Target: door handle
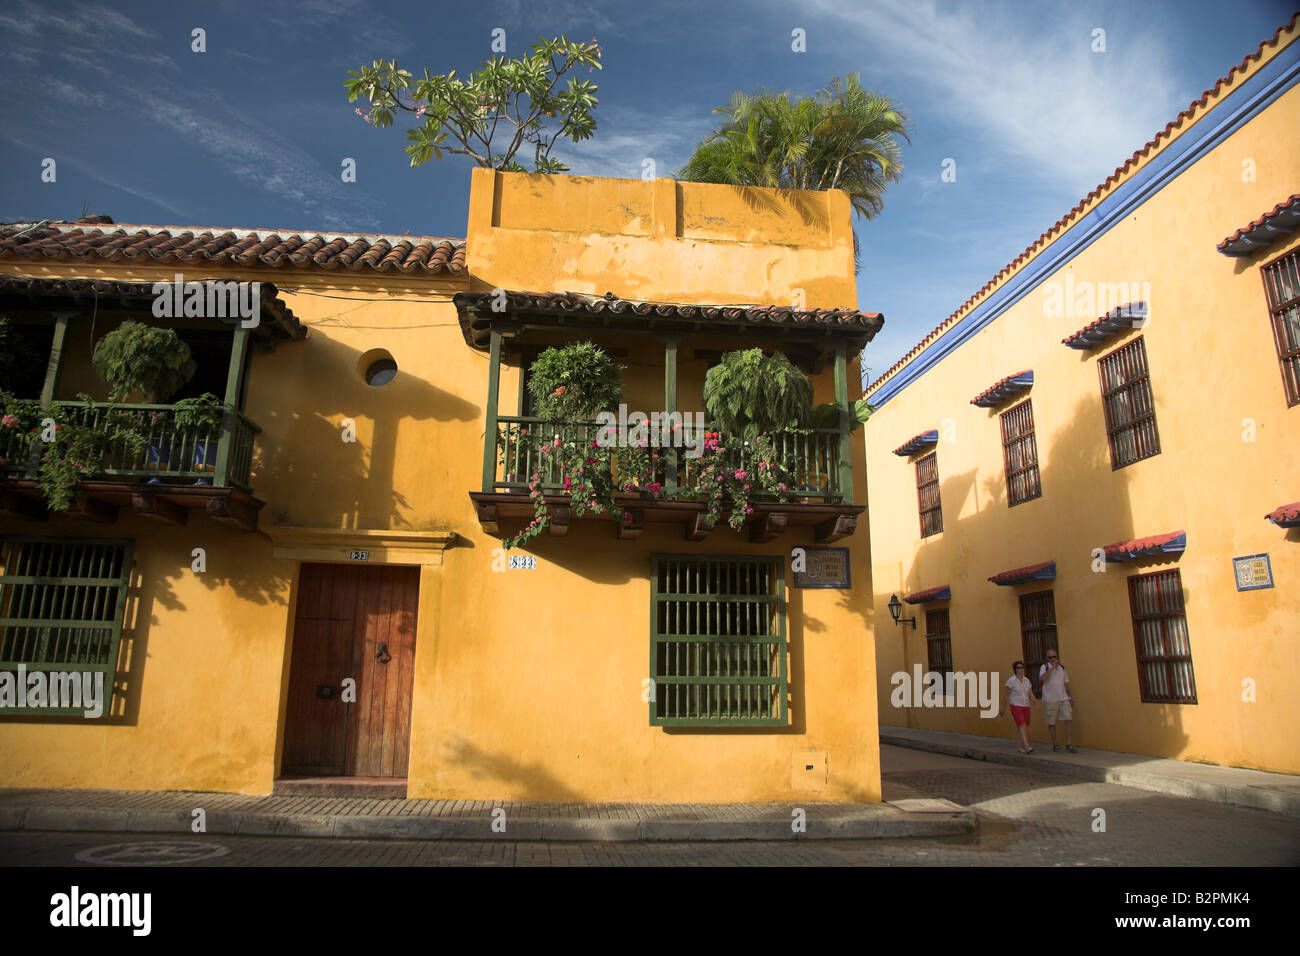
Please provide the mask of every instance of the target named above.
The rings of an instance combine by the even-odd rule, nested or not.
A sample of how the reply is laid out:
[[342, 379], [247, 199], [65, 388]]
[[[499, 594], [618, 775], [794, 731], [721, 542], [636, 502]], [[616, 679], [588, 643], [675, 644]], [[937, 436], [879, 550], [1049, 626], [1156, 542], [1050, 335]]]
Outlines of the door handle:
[[376, 660], [382, 663], [386, 663], [391, 660], [391, 656], [388, 651], [386, 642], [381, 642], [378, 646], [378, 650], [376, 654]]

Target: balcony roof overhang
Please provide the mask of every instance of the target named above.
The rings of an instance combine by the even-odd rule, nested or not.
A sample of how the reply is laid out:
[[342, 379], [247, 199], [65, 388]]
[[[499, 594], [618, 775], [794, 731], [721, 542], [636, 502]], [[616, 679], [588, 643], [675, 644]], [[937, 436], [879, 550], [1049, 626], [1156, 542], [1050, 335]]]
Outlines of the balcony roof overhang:
[[883, 326], [883, 315], [846, 309], [798, 309], [778, 306], [695, 304], [640, 301], [616, 297], [611, 293], [602, 297], [577, 293], [491, 290], [459, 293], [453, 297], [466, 343], [479, 351], [488, 351], [492, 328], [517, 335], [533, 330], [564, 330], [590, 334], [604, 331], [711, 336], [769, 337], [778, 340], [823, 344], [844, 342], [851, 354], [862, 349]]
[[1293, 232], [1300, 227], [1300, 193], [1291, 196], [1252, 222], [1237, 230], [1218, 244], [1217, 249], [1221, 254], [1231, 257], [1247, 257], [1267, 247], [1280, 238]]
[[[55, 310], [69, 306], [95, 308], [101, 311], [116, 309], [133, 310], [150, 309], [157, 296], [155, 282], [114, 280], [94, 278], [61, 278], [0, 275], [0, 308], [34, 308]], [[262, 281], [259, 285], [260, 299], [260, 323], [248, 329], [254, 338], [268, 345], [305, 338], [309, 332], [281, 298], [274, 284]], [[213, 316], [213, 320], [233, 324], [240, 322], [240, 316], [223, 317]], [[186, 282], [186, 286], [193, 284], [210, 284]]]

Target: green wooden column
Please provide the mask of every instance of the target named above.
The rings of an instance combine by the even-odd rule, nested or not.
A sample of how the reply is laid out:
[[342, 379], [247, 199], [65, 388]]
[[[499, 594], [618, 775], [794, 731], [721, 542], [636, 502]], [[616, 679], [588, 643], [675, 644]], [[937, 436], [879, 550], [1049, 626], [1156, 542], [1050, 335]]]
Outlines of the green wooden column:
[[486, 406], [482, 479], [482, 491], [487, 494], [494, 490], [496, 463], [500, 369], [502, 334], [500, 330], [494, 327], [490, 333], [489, 368], [488, 392]]
[[842, 341], [835, 345], [834, 360], [834, 377], [835, 399], [841, 410], [840, 419], [838, 480], [842, 503], [848, 505], [854, 504], [854, 491], [853, 484], [849, 402], [848, 398], [846, 362], [846, 347]]
[[[678, 345], [681, 339], [677, 337], [665, 337], [663, 340], [665, 352], [664, 411], [670, 413], [678, 411], [678, 388], [677, 373]], [[676, 489], [678, 474], [678, 450], [673, 446], [663, 455], [666, 463], [665, 486], [669, 491]]]
[[223, 414], [213, 481], [215, 487], [224, 487], [228, 485], [230, 463], [235, 435], [235, 412], [240, 406], [240, 392], [248, 345], [248, 330], [238, 322], [234, 329], [226, 386], [223, 400], [226, 407]]
[[[48, 356], [46, 374], [40, 397], [40, 404], [42, 409], [46, 408], [53, 402], [63, 362], [65, 342], [70, 321], [77, 312], [55, 312], [55, 325], [51, 348]], [[31, 443], [29, 460], [27, 467], [27, 477], [35, 478], [39, 475], [42, 446], [38, 433], [37, 439]]]

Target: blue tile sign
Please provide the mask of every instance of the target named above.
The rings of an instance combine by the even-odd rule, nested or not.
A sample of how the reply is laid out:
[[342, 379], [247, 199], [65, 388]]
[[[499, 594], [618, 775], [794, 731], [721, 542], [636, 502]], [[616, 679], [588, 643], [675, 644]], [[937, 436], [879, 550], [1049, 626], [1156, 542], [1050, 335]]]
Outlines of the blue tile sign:
[[1275, 586], [1271, 571], [1271, 563], [1267, 553], [1235, 557], [1233, 561], [1237, 590], [1241, 591], [1271, 588]]

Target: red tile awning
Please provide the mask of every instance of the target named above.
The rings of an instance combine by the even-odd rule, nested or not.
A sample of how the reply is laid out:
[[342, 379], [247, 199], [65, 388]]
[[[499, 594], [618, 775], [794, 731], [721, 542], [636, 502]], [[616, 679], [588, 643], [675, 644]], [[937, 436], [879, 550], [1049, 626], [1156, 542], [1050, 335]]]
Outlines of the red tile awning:
[[1239, 229], [1218, 244], [1217, 249], [1221, 254], [1233, 257], [1244, 257], [1270, 245], [1283, 235], [1293, 232], [1300, 227], [1300, 193], [1291, 196], [1254, 221]]
[[895, 449], [893, 453], [901, 457], [907, 457], [926, 447], [938, 444], [938, 429], [933, 429], [917, 435]]
[[1266, 515], [1267, 519], [1279, 526], [1287, 528], [1300, 527], [1300, 500], [1279, 507], [1272, 512]]
[[1104, 547], [1106, 561], [1114, 563], [1163, 554], [1181, 552], [1186, 549], [1186, 533], [1182, 530], [1173, 532], [1115, 543]]
[[1011, 586], [1033, 581], [1052, 580], [1056, 578], [1056, 568], [1054, 560], [1037, 564], [1005, 571], [990, 577], [989, 581], [1000, 586]]
[[1136, 302], [1119, 306], [1078, 331], [1072, 335], [1062, 339], [1062, 343], [1077, 350], [1086, 350], [1106, 341], [1118, 334], [1122, 329], [1139, 327], [1148, 317], [1148, 308], [1146, 302]]
[[1034, 377], [1032, 370], [1024, 370], [1001, 380], [982, 392], [971, 400], [971, 404], [979, 407], [992, 408], [1009, 398], [1029, 389], [1033, 385]]
[[949, 585], [944, 585], [915, 592], [905, 596], [903, 600], [909, 604], [920, 604], [928, 602], [947, 600], [951, 598]]

